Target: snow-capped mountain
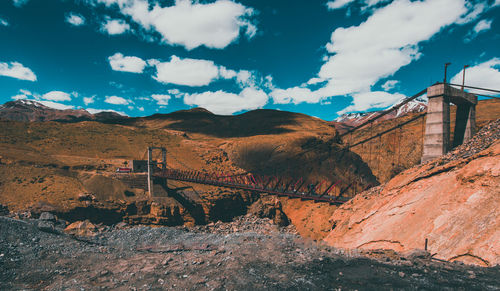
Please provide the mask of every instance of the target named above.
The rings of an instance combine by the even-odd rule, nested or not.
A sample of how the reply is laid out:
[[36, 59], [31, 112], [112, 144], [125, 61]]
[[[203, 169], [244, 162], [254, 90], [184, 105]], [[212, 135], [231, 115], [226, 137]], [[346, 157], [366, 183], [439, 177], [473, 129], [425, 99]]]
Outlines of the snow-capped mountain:
[[[351, 113], [343, 114], [333, 121], [336, 127], [340, 132], [344, 132], [378, 115], [382, 111], [372, 111], [374, 112], [356, 113]], [[403, 105], [396, 110], [382, 117], [375, 122], [387, 120], [400, 117], [405, 115], [409, 113], [416, 113], [425, 111], [427, 108], [427, 99], [424, 97], [419, 97]], [[389, 108], [392, 108], [402, 103], [406, 99], [402, 99]]]
[[49, 107], [37, 101], [22, 99], [8, 102], [0, 106], [0, 118], [15, 121], [28, 121], [32, 122], [49, 121], [64, 121], [68, 122], [73, 121], [78, 121], [89, 120], [102, 121], [126, 118], [125, 117], [113, 112], [103, 112], [92, 114], [84, 109], [57, 109]]

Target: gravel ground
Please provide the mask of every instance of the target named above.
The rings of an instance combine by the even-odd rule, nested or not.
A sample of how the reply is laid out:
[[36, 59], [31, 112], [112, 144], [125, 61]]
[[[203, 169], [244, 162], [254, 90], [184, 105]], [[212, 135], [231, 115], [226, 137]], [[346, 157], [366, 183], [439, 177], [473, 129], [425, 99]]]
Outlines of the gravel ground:
[[[134, 227], [104, 231], [93, 237], [73, 237], [55, 230], [51, 233], [38, 229], [38, 220], [22, 221], [0, 216], [0, 290], [193, 290], [275, 290], [279, 289], [306, 290], [340, 289], [349, 290], [397, 289], [484, 290], [500, 290], [500, 267], [482, 268], [431, 260], [423, 251], [404, 256], [395, 253], [373, 252], [370, 259], [358, 253], [347, 253], [300, 238], [289, 229], [280, 229], [264, 219], [255, 224], [256, 217], [239, 217], [235, 223], [221, 223], [193, 230], [169, 227]], [[254, 225], [245, 231], [246, 224]]]

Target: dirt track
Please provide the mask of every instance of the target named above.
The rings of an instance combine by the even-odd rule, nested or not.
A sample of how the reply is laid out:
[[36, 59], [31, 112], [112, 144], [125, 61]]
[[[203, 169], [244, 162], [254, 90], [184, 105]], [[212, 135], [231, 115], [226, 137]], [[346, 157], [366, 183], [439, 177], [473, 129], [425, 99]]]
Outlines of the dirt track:
[[376, 261], [356, 254], [344, 255], [338, 250], [307, 241], [285, 229], [279, 229], [268, 221], [244, 216], [232, 223], [222, 223], [189, 231], [183, 228], [159, 227], [160, 228], [136, 227], [119, 230], [112, 228], [99, 234], [93, 238], [77, 239], [64, 234], [42, 232], [35, 226], [39, 221], [34, 220], [27, 222], [0, 217], [0, 290], [7, 290], [151, 290], [168, 289], [185, 290], [189, 289], [212, 290], [255, 290], [265, 289], [320, 290], [337, 288], [346, 290], [401, 289], [500, 290], [499, 268], [481, 268], [433, 261], [421, 254], [403, 257], [394, 253], [379, 253]]

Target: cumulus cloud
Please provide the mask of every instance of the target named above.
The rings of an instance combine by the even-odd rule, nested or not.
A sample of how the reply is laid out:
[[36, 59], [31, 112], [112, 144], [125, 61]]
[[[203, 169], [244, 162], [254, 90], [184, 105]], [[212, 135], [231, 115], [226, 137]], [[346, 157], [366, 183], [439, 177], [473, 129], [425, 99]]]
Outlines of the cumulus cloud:
[[41, 96], [42, 98], [46, 100], [57, 101], [71, 101], [71, 95], [67, 93], [60, 91], [51, 91]]
[[333, 1], [328, 1], [327, 4], [326, 3], [328, 9], [331, 10], [342, 8], [346, 6], [355, 0], [335, 0]]
[[73, 13], [69, 13], [66, 17], [66, 22], [74, 26], [80, 26], [85, 24], [85, 18], [81, 15]]
[[168, 103], [171, 98], [171, 96], [170, 95], [158, 94], [153, 94], [151, 97], [156, 101], [158, 105], [162, 105], [163, 106], [168, 105]]
[[383, 85], [380, 86], [386, 91], [388, 91], [395, 88], [399, 83], [399, 81], [397, 80], [390, 80], [386, 81]]
[[15, 62], [5, 63], [7, 62], [0, 62], [0, 76], [6, 76], [19, 79], [21, 80], [36, 81], [37, 79], [36, 75], [34, 74], [32, 70], [28, 68], [23, 66], [21, 63]]
[[296, 104], [303, 103], [317, 103], [323, 98], [318, 94], [310, 90], [309, 88], [299, 87], [295, 87], [287, 89], [276, 89], [271, 92], [270, 95], [272, 97], [275, 104], [285, 104], [292, 103]]
[[210, 91], [197, 94], [185, 94], [184, 99], [184, 103], [188, 105], [194, 105], [202, 107], [214, 113], [218, 114], [229, 115], [244, 110], [251, 110], [261, 108], [268, 103], [268, 96], [264, 91], [252, 88], [246, 88], [238, 94], [230, 93], [222, 91], [218, 91], [214, 92]]
[[86, 112], [87, 111], [92, 114], [94, 114], [104, 112], [111, 112], [119, 114], [123, 116], [127, 116], [128, 115], [123, 112], [110, 109], [102, 109], [86, 108]]
[[[465, 84], [470, 86], [486, 88], [491, 89], [498, 89], [500, 82], [500, 58], [494, 58], [466, 69]], [[462, 84], [463, 70], [458, 73], [451, 79], [451, 83], [458, 84]], [[470, 90], [469, 92], [481, 94], [493, 95], [491, 94], [493, 93], [479, 90]]]
[[14, 6], [19, 8], [26, 4], [29, 0], [13, 0], [13, 4]]
[[484, 19], [480, 21], [479, 21], [467, 35], [464, 40], [465, 42], [469, 42], [473, 39], [478, 35], [483, 32], [490, 30], [493, 20], [492, 19], [488, 20], [489, 19]]
[[110, 35], [117, 35], [122, 34], [130, 30], [130, 25], [125, 22], [124, 20], [118, 19], [108, 19], [102, 24], [101, 29], [102, 31]]
[[104, 102], [111, 104], [118, 105], [127, 105], [131, 103], [130, 100], [128, 100], [122, 97], [116, 96], [106, 96]]
[[[356, 1], [352, 0], [334, 0], [332, 1], [328, 1], [326, 4], [328, 10], [333, 10], [343, 8]], [[376, 5], [380, 3], [388, 2], [391, 0], [365, 0], [363, 1], [358, 1], [363, 5], [361, 9], [366, 9]]]
[[84, 97], [83, 100], [84, 104], [87, 105], [95, 102], [95, 97], [97, 96], [93, 96], [89, 97]]
[[9, 23], [5, 20], [1, 18], [0, 19], [0, 26], [9, 26]]
[[70, 109], [74, 109], [75, 107], [71, 105], [68, 105], [55, 102], [49, 101], [38, 100], [36, 101], [48, 107], [55, 109], [63, 110]]
[[130, 72], [135, 73], [142, 73], [147, 64], [145, 61], [140, 58], [133, 56], [125, 56], [120, 53], [115, 53], [114, 55], [109, 57], [108, 60], [112, 69], [116, 71]]
[[192, 59], [188, 58], [182, 59], [174, 55], [168, 62], [163, 62], [155, 61], [150, 63], [154, 64], [157, 70], [156, 74], [153, 78], [158, 81], [166, 84], [170, 83], [173, 84], [189, 86], [202, 86], [210, 84], [211, 82], [219, 77], [219, 67], [212, 61], [197, 59]]
[[180, 45], [190, 50], [200, 46], [204, 46], [211, 48], [222, 49], [238, 39], [241, 31], [244, 31], [248, 38], [252, 38], [256, 33], [257, 29], [251, 20], [253, 15], [255, 14], [254, 10], [243, 5], [229, 0], [218, 0], [212, 3], [200, 3], [194, 0], [179, 0], [175, 1], [174, 5], [162, 7], [157, 3], [150, 8], [148, 0], [94, 0], [99, 3], [103, 3], [108, 6], [114, 5], [118, 6], [122, 14], [129, 16], [137, 23], [141, 25], [146, 31], [152, 31], [160, 34], [163, 42], [170, 44]]
[[[421, 1], [399, 0], [374, 10], [372, 15], [364, 22], [359, 25], [346, 28], [338, 28], [333, 31], [330, 42], [326, 46], [328, 54], [318, 74], [309, 80], [305, 86], [296, 87], [283, 90], [278, 88], [270, 94], [275, 103], [298, 103], [305, 102], [314, 103], [321, 102], [333, 96], [351, 96], [354, 100], [347, 110], [363, 110], [384, 105], [389, 105], [390, 101], [397, 101], [399, 96], [383, 92], [370, 92], [372, 87], [380, 80], [391, 76], [401, 68], [418, 59], [421, 55], [419, 44], [430, 39], [444, 28], [458, 22], [477, 7], [467, 6], [465, 0], [433, 0]], [[332, 1], [331, 7], [342, 7], [352, 1]], [[306, 86], [316, 84], [325, 83], [322, 87], [316, 90], [312, 90]], [[385, 1], [363, 1], [367, 5], [374, 5]], [[375, 100], [369, 102], [370, 97]]]
[[384, 108], [392, 105], [398, 101], [406, 97], [405, 95], [397, 93], [393, 94], [387, 92], [381, 91], [374, 91], [372, 92], [367, 92], [359, 93], [352, 95], [353, 100], [351, 105], [336, 113], [340, 115], [349, 112], [365, 111], [369, 109], [376, 108]]

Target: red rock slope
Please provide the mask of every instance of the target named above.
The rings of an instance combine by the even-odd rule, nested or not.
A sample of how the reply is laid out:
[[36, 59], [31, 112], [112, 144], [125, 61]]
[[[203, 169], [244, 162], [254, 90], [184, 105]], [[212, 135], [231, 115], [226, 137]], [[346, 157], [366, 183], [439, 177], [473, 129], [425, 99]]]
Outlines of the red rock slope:
[[423, 165], [412, 168], [395, 177], [386, 184], [361, 194], [335, 211], [330, 220], [334, 227], [325, 240], [328, 244], [336, 247], [372, 249], [386, 248], [398, 251], [405, 251], [418, 248], [423, 249], [427, 237], [430, 253], [441, 259], [490, 266], [500, 264], [500, 119], [483, 129], [470, 143], [461, 146], [447, 155]]

